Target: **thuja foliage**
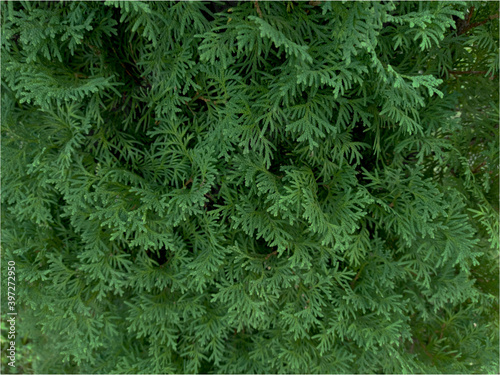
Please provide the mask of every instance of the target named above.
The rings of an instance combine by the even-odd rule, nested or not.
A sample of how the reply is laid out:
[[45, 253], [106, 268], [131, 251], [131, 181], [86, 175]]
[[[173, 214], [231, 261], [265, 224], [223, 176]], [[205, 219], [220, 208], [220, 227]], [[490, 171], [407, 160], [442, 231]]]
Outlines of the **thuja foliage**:
[[499, 373], [498, 362], [498, 82], [498, 2], [105, 2], [2, 2], [2, 273], [8, 260], [16, 261], [19, 344], [29, 342], [36, 354], [33, 372], [53, 373]]

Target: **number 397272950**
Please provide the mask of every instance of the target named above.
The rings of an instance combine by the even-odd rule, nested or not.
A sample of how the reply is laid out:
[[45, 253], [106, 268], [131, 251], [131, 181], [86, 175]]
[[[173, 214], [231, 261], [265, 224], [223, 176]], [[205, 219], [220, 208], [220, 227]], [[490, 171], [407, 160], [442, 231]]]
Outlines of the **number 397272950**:
[[15, 296], [16, 298], [15, 291], [15, 262], [13, 261], [9, 261], [8, 264], [8, 294], [8, 301], [9, 309], [10, 311], [14, 311], [15, 307]]

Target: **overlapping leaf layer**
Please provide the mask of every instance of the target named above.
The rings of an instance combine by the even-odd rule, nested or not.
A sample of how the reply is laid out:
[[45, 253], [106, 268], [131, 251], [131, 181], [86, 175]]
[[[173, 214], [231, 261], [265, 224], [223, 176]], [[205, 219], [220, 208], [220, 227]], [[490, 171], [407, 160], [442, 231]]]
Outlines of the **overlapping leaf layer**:
[[32, 368], [42, 373], [466, 373], [498, 371], [498, 3], [456, 2], [103, 2], [2, 2], [2, 256], [17, 263], [21, 331], [33, 342], [40, 356]]

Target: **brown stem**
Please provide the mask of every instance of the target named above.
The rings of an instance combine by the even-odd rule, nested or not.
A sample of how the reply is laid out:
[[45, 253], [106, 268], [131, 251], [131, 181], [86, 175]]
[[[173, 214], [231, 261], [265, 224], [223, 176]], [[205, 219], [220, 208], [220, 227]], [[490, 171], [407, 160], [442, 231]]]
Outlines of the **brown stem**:
[[277, 253], [277, 250], [274, 251], [268, 254], [265, 258], [265, 260], [268, 260], [271, 256], [276, 255], [277, 255], [278, 251]]
[[193, 182], [193, 178], [191, 176], [190, 179], [184, 183], [184, 187], [182, 188], [186, 188], [188, 184], [192, 183]]
[[472, 24], [467, 27], [464, 32], [466, 32], [472, 29], [473, 28], [480, 26], [484, 24], [493, 19], [498, 18], [499, 18], [499, 14], [497, 13], [498, 14], [491, 15], [485, 20], [478, 22]]
[[430, 354], [427, 350], [425, 346], [422, 342], [419, 342], [425, 354], [430, 357], [433, 363], [434, 363], [434, 359], [432, 355], [433, 354]]
[[208, 194], [204, 194], [206, 195], [204, 196], [208, 198], [214, 202], [217, 200], [209, 193], [206, 193]]
[[449, 71], [450, 74], [454, 75], [458, 75], [475, 74], [483, 74], [483, 75], [487, 73], [487, 71], [479, 71], [469, 70], [467, 71]]
[[472, 171], [473, 174], [476, 174], [481, 168], [482, 167], [485, 165], [486, 165], [486, 161], [484, 162], [479, 165], [473, 170]]
[[443, 323], [442, 327], [441, 325], [441, 330], [439, 339], [442, 339], [444, 331], [444, 330], [446, 327], [446, 323]]
[[472, 6], [469, 12], [467, 19], [467, 24], [469, 24], [475, 9], [475, 8], [476, 7]]
[[434, 363], [434, 359], [431, 353], [429, 353], [426, 347], [419, 339], [415, 338], [413, 338], [413, 342], [411, 350], [412, 348], [413, 350], [413, 346], [415, 343], [420, 344], [425, 354], [430, 358], [431, 358], [432, 362], [433, 363]]
[[263, 18], [263, 16], [262, 12], [258, 3], [258, 0], [254, 0], [256, 1], [254, 2], [256, 10], [259, 15], [260, 18]]
[[499, 14], [498, 13], [493, 15], [488, 16], [485, 20], [477, 22], [476, 22], [472, 24], [470, 22], [474, 13], [475, 8], [473, 5], [469, 10], [467, 18], [457, 23], [457, 29], [458, 35], [464, 34], [474, 28], [482, 25], [493, 19], [498, 18], [499, 18]]
[[185, 101], [185, 104], [193, 115], [194, 116], [196, 116], [195, 112], [193, 111], [189, 105], [189, 102]]
[[358, 278], [359, 278], [362, 271], [364, 267], [363, 265], [358, 272], [355, 277], [350, 284], [352, 290], [354, 287], [354, 285]]

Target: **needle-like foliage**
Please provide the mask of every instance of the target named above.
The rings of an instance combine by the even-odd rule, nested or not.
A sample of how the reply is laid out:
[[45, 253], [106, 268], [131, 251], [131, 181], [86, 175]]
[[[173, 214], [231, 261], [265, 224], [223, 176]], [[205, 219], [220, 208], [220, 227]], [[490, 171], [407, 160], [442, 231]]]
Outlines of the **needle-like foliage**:
[[[498, 188], [499, 180], [498, 85], [499, 53], [498, 2], [390, 1], [358, 2], [293, 1], [201, 2], [73, 2], [1, 2], [2, 143], [2, 261], [16, 261], [19, 340], [29, 340], [37, 354], [31, 369], [40, 373], [498, 373]], [[16, 371], [3, 362], [6, 371]]]

